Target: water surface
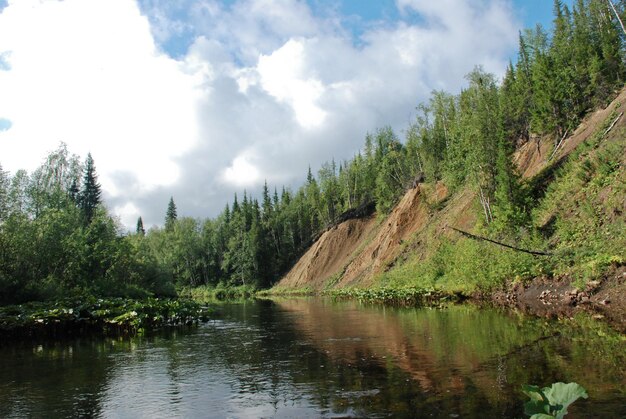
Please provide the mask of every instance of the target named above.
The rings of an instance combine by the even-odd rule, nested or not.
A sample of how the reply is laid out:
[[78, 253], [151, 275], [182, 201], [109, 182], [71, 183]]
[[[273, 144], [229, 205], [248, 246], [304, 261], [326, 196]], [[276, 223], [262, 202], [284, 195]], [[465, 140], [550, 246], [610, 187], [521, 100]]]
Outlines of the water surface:
[[558, 381], [576, 381], [587, 389], [591, 399], [574, 403], [568, 417], [626, 417], [624, 340], [591, 320], [581, 319], [577, 322], [556, 323], [470, 306], [458, 306], [440, 310], [422, 309], [400, 309], [320, 299], [287, 299], [222, 305], [218, 319], [191, 330], [171, 330], [148, 337], [113, 339], [87, 338], [54, 342], [26, 342], [0, 345], [0, 417], [126, 417], [131, 418], [204, 417], [523, 417], [524, 396], [519, 389], [523, 383], [546, 385]]

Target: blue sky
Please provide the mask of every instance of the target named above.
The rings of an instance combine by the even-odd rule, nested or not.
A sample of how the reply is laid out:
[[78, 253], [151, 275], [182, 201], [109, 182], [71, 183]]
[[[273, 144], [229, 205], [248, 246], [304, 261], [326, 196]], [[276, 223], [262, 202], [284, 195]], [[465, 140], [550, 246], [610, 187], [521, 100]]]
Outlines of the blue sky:
[[[313, 14], [323, 18], [338, 17], [341, 21], [342, 26], [352, 34], [354, 44], [360, 44], [360, 37], [372, 28], [397, 25], [399, 21], [409, 24], [427, 24], [420, 15], [409, 10], [400, 11], [397, 5], [397, 0], [306, 0]], [[524, 28], [530, 28], [539, 23], [547, 28], [551, 28], [553, 3], [551, 0], [513, 0], [509, 2], [515, 15]], [[161, 43], [161, 47], [171, 56], [178, 57], [184, 55], [198, 34], [191, 24]], [[172, 2], [167, 8], [167, 14], [170, 19], [185, 22], [191, 21], [190, 14], [192, 14], [191, 6], [193, 2], [184, 0]], [[151, 7], [156, 3], [152, 0], [138, 0], [144, 11], [149, 15]], [[220, 2], [225, 8], [229, 8], [236, 4], [236, 0], [224, 0]], [[562, 3], [572, 8], [572, 0], [566, 0]]]
[[131, 228], [140, 214], [147, 225], [161, 224], [170, 195], [174, 197], [181, 216], [214, 217], [237, 191], [257, 196], [265, 180], [272, 187], [298, 187], [305, 177], [308, 165], [317, 170], [324, 161], [349, 159], [359, 151], [366, 134], [388, 124], [402, 140], [420, 102], [426, 101], [433, 89], [457, 92], [466, 84], [464, 76], [477, 65], [501, 77], [510, 59], [515, 59], [519, 31], [536, 23], [551, 25], [551, 0], [306, 0], [0, 0], [0, 163], [6, 171], [34, 170], [61, 141], [82, 158], [92, 152], [108, 208]]

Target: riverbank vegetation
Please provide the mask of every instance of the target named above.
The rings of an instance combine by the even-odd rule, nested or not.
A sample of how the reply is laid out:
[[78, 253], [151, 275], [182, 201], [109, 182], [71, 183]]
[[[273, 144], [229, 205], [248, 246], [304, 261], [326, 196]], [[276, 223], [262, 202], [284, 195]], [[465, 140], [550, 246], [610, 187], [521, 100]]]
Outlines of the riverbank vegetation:
[[594, 138], [567, 159], [556, 158], [545, 171], [529, 180], [522, 180], [512, 158], [517, 147], [546, 137], [554, 140], [553, 156], [590, 110], [609, 103], [626, 79], [624, 37], [618, 20], [604, 0], [576, 0], [572, 11], [559, 0], [554, 1], [554, 30], [550, 33], [540, 26], [520, 32], [518, 57], [509, 66], [502, 80], [478, 67], [467, 76], [467, 85], [458, 95], [436, 90], [428, 101], [418, 107], [418, 114], [403, 140], [388, 126], [366, 135], [364, 146], [352, 159], [324, 163], [315, 176], [309, 167], [305, 183], [298, 189], [264, 187], [259, 200], [243, 190], [215, 219], [180, 218], [173, 196], [168, 202], [163, 226], [146, 230], [140, 217], [135, 232], [127, 233], [103, 206], [93, 158], [89, 155], [83, 164], [62, 145], [32, 174], [21, 170], [12, 175], [0, 169], [0, 304], [53, 300], [73, 294], [107, 297], [143, 298], [175, 296], [178, 288], [193, 297], [243, 295], [273, 286], [322, 232], [347, 217], [365, 217], [375, 209], [379, 217], [385, 217], [407, 189], [419, 184], [445, 184], [451, 196], [467, 189], [476, 196], [474, 231], [499, 241], [555, 254], [545, 258], [504, 250], [484, 242], [437, 237], [426, 257], [409, 254], [378, 278], [389, 288], [415, 287], [468, 293], [501, 285], [505, 280], [563, 273], [586, 279], [600, 275], [608, 266], [625, 263], [624, 212], [625, 183], [623, 127], [612, 130], [614, 141], [606, 140], [610, 123], [620, 118], [622, 110], [617, 108]]
[[89, 333], [109, 335], [132, 335], [167, 326], [189, 326], [208, 319], [210, 313], [209, 309], [189, 300], [180, 299], [174, 300], [165, 300], [150, 298], [139, 301], [135, 300], [118, 298], [104, 299], [92, 297], [59, 300], [53, 303], [45, 302], [36, 302], [0, 307], [0, 337], [25, 338], [23, 337], [54, 338]]

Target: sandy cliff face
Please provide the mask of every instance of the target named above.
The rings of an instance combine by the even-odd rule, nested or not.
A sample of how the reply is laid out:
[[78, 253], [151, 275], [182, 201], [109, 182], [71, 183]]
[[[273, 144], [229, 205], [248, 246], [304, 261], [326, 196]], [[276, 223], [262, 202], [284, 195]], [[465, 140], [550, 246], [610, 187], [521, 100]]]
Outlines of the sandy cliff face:
[[426, 193], [421, 185], [409, 190], [380, 227], [374, 239], [348, 264], [343, 275], [337, 286], [342, 287], [356, 285], [370, 285], [376, 275], [388, 267], [402, 251], [403, 245], [415, 233], [424, 228], [431, 218], [434, 211], [430, 209], [432, 205], [439, 203], [447, 196], [447, 189], [442, 185], [438, 185], [432, 193]]
[[341, 287], [357, 285], [364, 286], [371, 284], [376, 274], [380, 273], [392, 263], [403, 249], [403, 245], [416, 233], [426, 226], [436, 212], [432, 207], [447, 197], [447, 189], [441, 183], [432, 190], [426, 191], [421, 185], [409, 190], [387, 218], [381, 222], [374, 216], [363, 219], [349, 220], [325, 232], [302, 257], [277, 286], [281, 288], [308, 288], [319, 290], [329, 287]]
[[374, 215], [366, 218], [348, 220], [324, 232], [319, 238], [280, 282], [277, 286], [288, 288], [302, 288], [307, 287], [317, 290], [333, 285], [331, 281], [343, 272], [345, 265], [362, 241], [366, 239], [376, 227], [377, 223]]
[[[429, 250], [429, 241], [444, 234], [454, 239], [459, 235], [446, 227], [451, 226], [470, 231], [476, 222], [475, 194], [467, 188], [449, 197], [447, 188], [441, 183], [433, 187], [420, 184], [415, 188], [408, 190], [402, 199], [384, 220], [377, 220], [375, 215], [369, 218], [349, 220], [325, 232], [278, 284], [279, 288], [309, 288], [315, 291], [331, 287], [372, 286], [377, 275], [392, 266], [397, 259], [407, 252], [426, 254]], [[551, 161], [563, 158], [598, 130], [620, 103], [626, 102], [626, 88], [610, 105], [589, 115], [573, 133], [564, 139], [533, 139], [519, 148], [514, 160], [522, 177], [529, 178], [539, 174]], [[626, 117], [621, 117], [618, 125], [626, 124]], [[554, 152], [555, 144], [560, 142], [558, 149]]]

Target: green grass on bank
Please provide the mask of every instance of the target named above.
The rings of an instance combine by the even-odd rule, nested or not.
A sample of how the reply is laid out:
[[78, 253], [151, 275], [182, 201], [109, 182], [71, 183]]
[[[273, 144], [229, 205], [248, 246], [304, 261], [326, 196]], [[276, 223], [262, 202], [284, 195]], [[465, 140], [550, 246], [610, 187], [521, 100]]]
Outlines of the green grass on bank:
[[[594, 135], [582, 144], [563, 162], [555, 162], [526, 184], [532, 198], [529, 203], [530, 220], [527, 227], [503, 234], [491, 232], [488, 228], [477, 226], [476, 230], [481, 234], [521, 248], [548, 251], [552, 256], [536, 256], [511, 250], [489, 243], [460, 236], [449, 238], [427, 238], [435, 250], [425, 256], [415, 253], [400, 261], [377, 278], [380, 286], [395, 289], [406, 287], [433, 289], [454, 293], [472, 294], [477, 291], [489, 291], [503, 286], [510, 281], [525, 281], [538, 277], [569, 277], [580, 287], [590, 280], [600, 279], [613, 268], [626, 264], [626, 167], [626, 128], [617, 127], [607, 135], [605, 126], [600, 126]], [[609, 115], [607, 122], [613, 120], [615, 115]]]

